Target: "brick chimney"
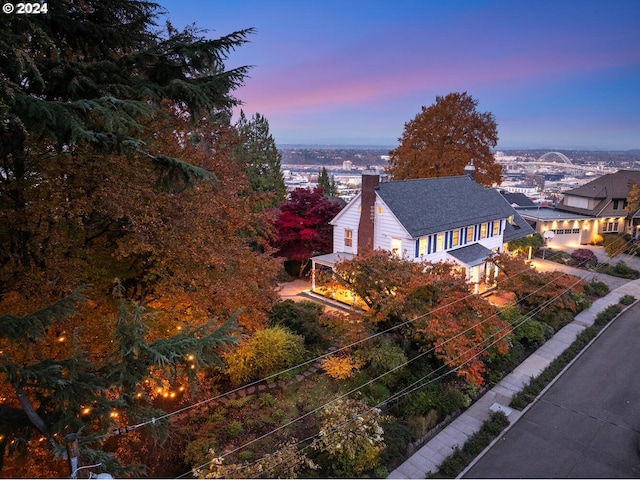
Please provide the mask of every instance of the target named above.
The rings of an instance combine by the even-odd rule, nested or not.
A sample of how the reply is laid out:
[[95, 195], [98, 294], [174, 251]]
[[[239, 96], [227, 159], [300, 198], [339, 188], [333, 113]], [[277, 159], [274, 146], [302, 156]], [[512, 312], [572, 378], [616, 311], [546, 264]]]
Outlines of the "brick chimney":
[[473, 180], [475, 181], [475, 174], [476, 172], [475, 167], [473, 163], [473, 159], [465, 166], [464, 170], [464, 174], [468, 176]]
[[358, 253], [362, 253], [373, 249], [375, 204], [376, 196], [375, 192], [379, 185], [380, 179], [378, 173], [372, 170], [364, 170], [362, 174], [361, 191], [361, 206], [360, 219], [358, 229]]

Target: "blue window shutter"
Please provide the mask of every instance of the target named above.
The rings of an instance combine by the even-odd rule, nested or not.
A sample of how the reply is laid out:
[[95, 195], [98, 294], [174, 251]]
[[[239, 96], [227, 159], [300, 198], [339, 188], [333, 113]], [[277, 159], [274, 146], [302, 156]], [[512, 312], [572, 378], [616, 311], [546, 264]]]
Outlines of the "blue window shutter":
[[444, 243], [444, 248], [446, 249], [450, 248], [449, 241], [450, 243], [450, 232], [445, 232]]
[[432, 252], [432, 236], [428, 236], [427, 239], [427, 254], [431, 254]]
[[488, 231], [488, 235], [486, 236], [490, 237], [493, 236], [493, 229], [494, 221], [490, 221], [492, 222], [489, 222]]
[[415, 258], [418, 258], [419, 256], [419, 244], [420, 240], [419, 238], [415, 240]]

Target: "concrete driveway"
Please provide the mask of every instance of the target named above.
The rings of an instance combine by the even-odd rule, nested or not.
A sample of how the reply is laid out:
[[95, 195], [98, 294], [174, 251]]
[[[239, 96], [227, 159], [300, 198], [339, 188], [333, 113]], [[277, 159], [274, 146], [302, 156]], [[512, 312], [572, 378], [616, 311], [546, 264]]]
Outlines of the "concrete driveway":
[[640, 429], [640, 351], [640, 302], [614, 321], [537, 402], [533, 404], [465, 474], [463, 478], [640, 478], [640, 455], [638, 448]]
[[[609, 286], [610, 290], [614, 290], [629, 282], [630, 280], [582, 269], [564, 265], [536, 257], [532, 259], [533, 266], [538, 270], [543, 272], [554, 271], [562, 271], [583, 278], [587, 281], [597, 280], [602, 281]], [[613, 258], [608, 257], [602, 246], [582, 245], [580, 248], [588, 249], [594, 252], [599, 262], [608, 264], [615, 266], [618, 262], [623, 261], [630, 267], [640, 271], [640, 257], [621, 254]], [[574, 249], [566, 249], [566, 253], [571, 253]]]

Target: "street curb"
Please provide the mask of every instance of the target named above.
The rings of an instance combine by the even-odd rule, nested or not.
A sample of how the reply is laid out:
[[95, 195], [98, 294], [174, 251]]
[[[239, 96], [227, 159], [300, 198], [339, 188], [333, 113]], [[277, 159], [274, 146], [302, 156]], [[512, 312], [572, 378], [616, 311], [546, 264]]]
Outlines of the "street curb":
[[[460, 479], [497, 443], [501, 440], [504, 435], [525, 415], [528, 410], [534, 406], [537, 402], [564, 374], [591, 346], [618, 318], [630, 308], [640, 302], [640, 299], [636, 299], [632, 304], [626, 306], [619, 313], [600, 329], [596, 336], [589, 341], [583, 348], [541, 391], [519, 414], [515, 420], [511, 423], [474, 459], [455, 479]], [[610, 306], [616, 304], [610, 304]]]

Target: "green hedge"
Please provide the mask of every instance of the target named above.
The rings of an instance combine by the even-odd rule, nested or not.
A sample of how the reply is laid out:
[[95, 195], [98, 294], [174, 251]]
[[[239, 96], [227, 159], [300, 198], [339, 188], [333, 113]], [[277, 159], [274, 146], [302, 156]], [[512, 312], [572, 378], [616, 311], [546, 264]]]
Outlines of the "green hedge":
[[456, 447], [454, 451], [439, 467], [439, 471], [426, 476], [426, 478], [454, 478], [465, 469], [467, 465], [481, 453], [510, 423], [506, 415], [502, 412], [492, 412], [489, 419], [483, 423], [479, 431], [472, 435], [467, 441], [461, 449]]

